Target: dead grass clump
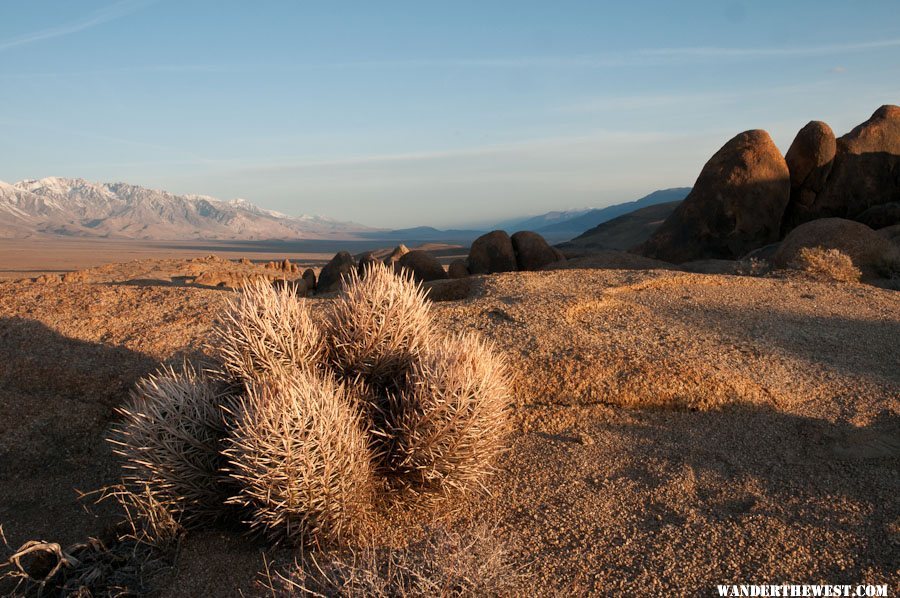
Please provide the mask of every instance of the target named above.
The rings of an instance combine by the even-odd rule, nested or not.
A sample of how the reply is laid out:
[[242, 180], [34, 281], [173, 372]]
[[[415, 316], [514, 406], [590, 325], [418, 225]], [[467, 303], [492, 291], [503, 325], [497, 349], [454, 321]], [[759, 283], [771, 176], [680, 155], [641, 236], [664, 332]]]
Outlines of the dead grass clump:
[[369, 518], [373, 487], [370, 454], [361, 416], [352, 403], [346, 388], [327, 376], [317, 375], [309, 371], [297, 371], [290, 375], [279, 376], [252, 386], [241, 400], [238, 416], [226, 450], [231, 475], [241, 489], [229, 502], [242, 506], [250, 513], [250, 527], [263, 532], [276, 542], [287, 541], [297, 544], [341, 542], [365, 526]]
[[[110, 499], [116, 500], [124, 512], [124, 520], [105, 538], [92, 538], [63, 548], [59, 543], [32, 540], [11, 551], [7, 561], [0, 564], [0, 589], [4, 583], [11, 583], [11, 595], [32, 596], [56, 595], [85, 597], [98, 596], [130, 596], [143, 594], [149, 589], [152, 578], [168, 567], [183, 530], [166, 506], [159, 502], [149, 488], [131, 490], [123, 486], [116, 486], [99, 491], [99, 501]], [[0, 526], [0, 540], [7, 546]]]
[[312, 320], [305, 303], [299, 301], [295, 293], [287, 287], [275, 288], [266, 278], [249, 282], [242, 289], [239, 299], [229, 303], [225, 313], [213, 332], [212, 353], [220, 360], [225, 375], [240, 382], [251, 382], [262, 376], [269, 375], [284, 368], [306, 368], [318, 363], [323, 351], [323, 339], [319, 329]]
[[503, 543], [498, 541], [492, 530], [484, 525], [459, 533], [452, 533], [444, 529], [430, 530], [426, 537], [400, 549], [368, 547], [359, 550], [305, 555], [285, 574], [274, 572], [267, 566], [260, 584], [274, 596], [378, 597], [485, 596], [513, 595], [522, 586], [523, 576], [510, 566]]
[[179, 371], [166, 367], [139, 382], [127, 405], [117, 410], [123, 419], [115, 429], [111, 439], [118, 454], [124, 459], [125, 481], [130, 487], [145, 490], [172, 511], [181, 523], [187, 526], [221, 517], [228, 490], [225, 477], [220, 473], [223, 462], [221, 451], [226, 429], [223, 407], [233, 399], [216, 383], [187, 363]]
[[378, 386], [401, 379], [420, 352], [431, 341], [433, 324], [429, 305], [425, 298], [425, 293], [407, 270], [397, 274], [383, 264], [377, 263], [367, 266], [365, 279], [354, 273], [343, 282], [342, 293], [334, 300], [325, 322], [325, 330], [330, 364], [340, 376], [351, 378], [362, 377], [368, 382]]
[[411, 368], [404, 390], [391, 398], [386, 430], [389, 440], [387, 455], [390, 478], [396, 489], [420, 499], [438, 498], [483, 488], [483, 482], [502, 446], [507, 424], [506, 409], [510, 401], [508, 370], [503, 360], [495, 354], [489, 345], [470, 334], [442, 339], [425, 351]]
[[859, 282], [862, 275], [860, 271], [853, 263], [852, 259], [844, 253], [836, 249], [826, 249], [822, 247], [801, 247], [795, 259], [789, 266], [816, 279], [843, 282]]

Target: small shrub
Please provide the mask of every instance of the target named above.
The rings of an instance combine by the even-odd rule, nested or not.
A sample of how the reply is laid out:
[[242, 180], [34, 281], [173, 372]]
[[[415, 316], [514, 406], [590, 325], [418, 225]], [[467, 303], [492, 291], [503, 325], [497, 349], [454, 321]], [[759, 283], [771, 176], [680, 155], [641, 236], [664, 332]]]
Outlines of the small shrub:
[[827, 249], [820, 247], [804, 247], [799, 250], [796, 260], [790, 266], [801, 271], [816, 279], [844, 282], [859, 282], [862, 273], [853, 263], [850, 257], [836, 249]]
[[442, 339], [430, 346], [413, 365], [404, 390], [392, 397], [387, 426], [388, 448], [386, 452], [390, 481], [403, 494], [426, 500], [472, 491], [482, 487], [484, 477], [491, 471], [495, 458], [501, 449], [507, 426], [507, 408], [510, 399], [507, 367], [490, 346], [471, 334]]
[[189, 526], [199, 521], [214, 519], [222, 515], [227, 489], [226, 478], [219, 473], [222, 465], [221, 447], [226, 431], [224, 408], [232, 399], [221, 387], [187, 362], [179, 372], [168, 366], [139, 382], [127, 405], [117, 410], [124, 420], [115, 428], [111, 439], [115, 452], [124, 458], [125, 480], [130, 487], [148, 491], [156, 501], [168, 508], [182, 524]]
[[350, 379], [361, 377], [371, 384], [381, 386], [403, 378], [412, 362], [433, 336], [430, 309], [423, 290], [414, 280], [409, 272], [394, 274], [386, 265], [375, 263], [367, 266], [365, 279], [354, 273], [344, 282], [342, 292], [334, 301], [326, 317], [325, 330], [330, 364], [339, 375]]
[[263, 532], [276, 542], [320, 544], [343, 541], [364, 527], [369, 518], [373, 486], [368, 440], [359, 414], [345, 388], [330, 377], [299, 370], [290, 374], [273, 377], [251, 386], [239, 407], [240, 415], [236, 421], [226, 451], [230, 473], [241, 489], [229, 502], [245, 508], [250, 515], [250, 528]]
[[324, 349], [321, 332], [312, 320], [305, 302], [299, 299], [293, 291], [286, 287], [277, 289], [265, 279], [251, 281], [243, 287], [238, 300], [230, 302], [222, 319], [213, 330], [212, 352], [220, 360], [226, 376], [238, 381], [251, 382], [262, 376], [271, 375], [285, 368], [305, 368], [315, 366], [319, 361]]

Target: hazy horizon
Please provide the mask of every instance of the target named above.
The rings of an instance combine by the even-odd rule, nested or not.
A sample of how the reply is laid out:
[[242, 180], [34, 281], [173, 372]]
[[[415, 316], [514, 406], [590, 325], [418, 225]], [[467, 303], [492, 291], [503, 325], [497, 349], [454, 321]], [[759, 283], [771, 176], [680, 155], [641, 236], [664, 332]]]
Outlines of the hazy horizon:
[[462, 2], [449, 5], [343, 3], [314, 6], [276, 1], [260, 5], [128, 0], [120, 2], [51, 2], [3, 7], [0, 22], [0, 71], [6, 87], [0, 119], [0, 179], [8, 182], [49, 176], [78, 177], [101, 182], [120, 181], [175, 192], [247, 199], [262, 207], [294, 215], [315, 214], [384, 228], [469, 226], [524, 215], [631, 201], [657, 189], [692, 185], [704, 162], [728, 139], [744, 129], [765, 128], [784, 152], [798, 129], [811, 119], [827, 121], [839, 136], [869, 117], [879, 105], [900, 101], [900, 32], [895, 3], [775, 2], [631, 3], [627, 6], [601, 6], [596, 3]]

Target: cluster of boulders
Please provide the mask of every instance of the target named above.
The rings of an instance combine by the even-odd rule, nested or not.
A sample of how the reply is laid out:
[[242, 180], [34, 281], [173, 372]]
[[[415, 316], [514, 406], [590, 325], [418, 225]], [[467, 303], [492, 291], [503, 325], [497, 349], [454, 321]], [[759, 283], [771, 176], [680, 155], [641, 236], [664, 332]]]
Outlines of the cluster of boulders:
[[364, 277], [368, 265], [379, 261], [393, 267], [396, 271], [408, 270], [417, 281], [425, 283], [440, 280], [465, 278], [471, 275], [530, 270], [538, 270], [548, 265], [566, 259], [561, 251], [549, 245], [541, 235], [528, 231], [521, 231], [511, 235], [499, 230], [484, 234], [473, 242], [467, 258], [453, 260], [446, 270], [434, 254], [424, 250], [410, 250], [402, 244], [385, 255], [370, 251], [355, 257], [345, 251], [338, 252], [320, 271], [317, 290], [324, 293], [339, 290], [342, 279], [355, 271], [360, 277]]
[[805, 223], [825, 218], [835, 218], [862, 223], [873, 230], [900, 225], [900, 107], [887, 105], [878, 109], [870, 119], [838, 139], [827, 124], [814, 120], [801, 129], [784, 157], [764, 130], [754, 130], [741, 133], [726, 143], [704, 166], [691, 192], [649, 240], [633, 250], [646, 256], [674, 263], [705, 259], [737, 259], [758, 248], [777, 242]]
[[496, 230], [481, 236], [473, 242], [466, 260], [457, 260], [450, 264], [450, 277], [459, 278], [474, 274], [486, 274], [515, 271], [532, 271], [541, 269], [545, 266], [566, 259], [561, 251], [549, 245], [543, 237], [537, 233], [529, 231], [519, 231], [510, 236], [504, 231]]
[[355, 257], [345, 251], [338, 252], [322, 269], [319, 276], [318, 287], [318, 292], [329, 292], [336, 291], [340, 288], [341, 280], [355, 271], [361, 278], [365, 277], [367, 268], [372, 264], [381, 262], [398, 270], [405, 269], [410, 271], [416, 280], [423, 282], [445, 279], [449, 277], [436, 257], [427, 251], [419, 250], [409, 250], [405, 245], [400, 244], [389, 253], [381, 258], [375, 251], [369, 251]]

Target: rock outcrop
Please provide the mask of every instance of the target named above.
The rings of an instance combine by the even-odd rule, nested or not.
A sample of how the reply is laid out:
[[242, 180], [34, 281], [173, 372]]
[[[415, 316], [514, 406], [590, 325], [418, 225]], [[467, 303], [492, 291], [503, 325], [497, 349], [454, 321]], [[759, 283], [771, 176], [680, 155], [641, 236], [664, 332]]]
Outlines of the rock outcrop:
[[522, 270], [536, 271], [548, 264], [565, 259], [559, 251], [550, 246], [540, 234], [529, 231], [521, 231], [512, 235], [511, 240], [516, 259], [517, 269]]
[[444, 279], [448, 277], [439, 261], [431, 254], [425, 251], [417, 250], [412, 250], [405, 254], [396, 262], [395, 269], [400, 270], [405, 269], [411, 272], [416, 280], [420, 282], [425, 282]]
[[811, 121], [799, 131], [785, 156], [790, 173], [791, 188], [789, 205], [783, 218], [782, 228], [786, 231], [796, 226], [798, 219], [816, 203], [817, 196], [823, 192], [832, 167], [837, 148], [836, 138], [832, 130], [826, 123], [819, 121]]
[[790, 198], [790, 176], [785, 160], [766, 131], [752, 130], [739, 134], [726, 143], [704, 166], [691, 192], [662, 225], [637, 251], [645, 256], [676, 263], [700, 259], [734, 259], [753, 249], [778, 240], [782, 216]]
[[339, 290], [343, 277], [348, 277], [356, 268], [356, 264], [352, 255], [345, 251], [342, 251], [337, 253], [321, 271], [318, 278], [317, 287], [317, 292], [329, 292]]
[[867, 209], [854, 219], [876, 230], [900, 224], [900, 201], [873, 206]]
[[[871, 207], [900, 201], [900, 106], [886, 105], [878, 109], [871, 118], [837, 140], [834, 158], [825, 182], [819, 192], [792, 197], [784, 218], [782, 229], [785, 233], [801, 223], [819, 218], [834, 217], [857, 220]], [[887, 227], [900, 221], [882, 224]]]
[[484, 274], [513, 271], [517, 270], [516, 257], [511, 238], [505, 231], [497, 230], [481, 236], [472, 243], [466, 264], [470, 274]]
[[402, 256], [406, 254], [410, 251], [403, 243], [394, 248], [394, 250], [384, 259], [384, 263], [389, 266], [393, 266]]
[[899, 224], [879, 229], [877, 232], [881, 237], [893, 243], [898, 250], [900, 250], [900, 224]]

